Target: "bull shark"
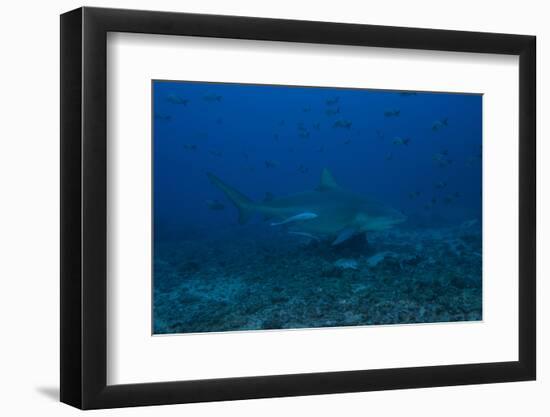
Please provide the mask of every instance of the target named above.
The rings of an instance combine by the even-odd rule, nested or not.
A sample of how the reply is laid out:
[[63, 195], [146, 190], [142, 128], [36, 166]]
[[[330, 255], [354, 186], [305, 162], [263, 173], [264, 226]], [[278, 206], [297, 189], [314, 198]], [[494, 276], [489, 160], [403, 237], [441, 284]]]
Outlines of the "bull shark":
[[263, 214], [265, 218], [274, 219], [273, 226], [284, 225], [293, 234], [306, 234], [316, 238], [327, 237], [333, 240], [331, 245], [338, 245], [359, 234], [365, 234], [371, 231], [385, 230], [405, 221], [406, 217], [400, 212], [379, 202], [346, 190], [340, 187], [329, 170], [325, 168], [322, 172], [319, 186], [313, 190], [270, 199], [262, 202], [253, 201], [211, 173], [207, 174], [212, 184], [221, 190], [238, 209], [239, 217], [239, 223], [244, 224], [256, 213]]

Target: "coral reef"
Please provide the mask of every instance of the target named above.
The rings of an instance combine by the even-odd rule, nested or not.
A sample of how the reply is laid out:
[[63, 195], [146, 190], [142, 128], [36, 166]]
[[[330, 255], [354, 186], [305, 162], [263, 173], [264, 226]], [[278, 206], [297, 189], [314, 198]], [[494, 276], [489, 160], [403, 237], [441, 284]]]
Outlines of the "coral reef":
[[245, 229], [234, 229], [219, 235], [198, 239], [155, 243], [154, 270], [154, 330], [156, 334], [326, 327], [368, 325], [470, 321], [482, 319], [482, 284], [481, 225], [474, 225], [433, 229], [391, 230], [369, 234], [367, 243], [363, 237], [336, 249], [327, 242], [307, 242], [296, 237], [266, 230], [265, 235]]

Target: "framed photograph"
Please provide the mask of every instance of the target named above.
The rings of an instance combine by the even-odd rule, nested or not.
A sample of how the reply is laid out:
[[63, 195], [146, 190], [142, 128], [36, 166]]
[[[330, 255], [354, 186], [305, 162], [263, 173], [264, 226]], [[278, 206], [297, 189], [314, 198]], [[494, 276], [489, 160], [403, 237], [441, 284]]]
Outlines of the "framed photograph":
[[81, 8], [61, 15], [61, 402], [88, 409], [534, 380], [536, 375], [535, 37], [529, 36], [241, 17], [92, 8]]

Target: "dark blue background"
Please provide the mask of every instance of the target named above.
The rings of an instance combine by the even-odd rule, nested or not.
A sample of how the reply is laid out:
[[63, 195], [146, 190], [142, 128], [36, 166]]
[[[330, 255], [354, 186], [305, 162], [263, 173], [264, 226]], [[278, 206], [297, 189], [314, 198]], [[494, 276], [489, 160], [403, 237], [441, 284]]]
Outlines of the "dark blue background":
[[[323, 167], [328, 167], [341, 186], [378, 199], [402, 211], [410, 217], [405, 227], [418, 227], [446, 223], [456, 223], [474, 218], [481, 220], [481, 188], [482, 96], [467, 94], [426, 93], [404, 96], [398, 92], [376, 90], [160, 81], [153, 81], [154, 135], [154, 222], [156, 239], [180, 238], [191, 230], [203, 233], [229, 227], [237, 227], [236, 212], [220, 191], [210, 184], [205, 173], [212, 172], [252, 199], [263, 199], [266, 192], [281, 195], [315, 188]], [[442, 168], [433, 159], [433, 155], [446, 150], [452, 163]], [[222, 211], [211, 211], [205, 200], [220, 200], [227, 208]], [[341, 119], [352, 121], [351, 129], [333, 127], [334, 122]], [[448, 126], [433, 132], [433, 123], [448, 117]], [[167, 99], [171, 94], [190, 101], [186, 105], [172, 103]], [[298, 124], [302, 124], [310, 134], [308, 139], [299, 138]], [[393, 144], [395, 136], [411, 139], [408, 145]], [[399, 108], [399, 117], [386, 117], [383, 112]], [[340, 107], [340, 114], [327, 116], [326, 109]], [[220, 95], [222, 100], [206, 101], [204, 95]], [[328, 106], [325, 100], [339, 97], [338, 105]], [[278, 162], [278, 167], [266, 168], [265, 160]], [[435, 188], [435, 183], [445, 181], [448, 185], [442, 189]], [[453, 196], [451, 204], [442, 203], [445, 196]], [[437, 200], [433, 208], [426, 208], [433, 197]], [[409, 193], [420, 191], [418, 198], [410, 198]], [[299, 172], [300, 165], [307, 169], [307, 173]], [[196, 150], [186, 150], [186, 146], [196, 146]], [[388, 153], [392, 154], [392, 160], [385, 160]], [[320, 130], [314, 128], [314, 123], [320, 123]]]

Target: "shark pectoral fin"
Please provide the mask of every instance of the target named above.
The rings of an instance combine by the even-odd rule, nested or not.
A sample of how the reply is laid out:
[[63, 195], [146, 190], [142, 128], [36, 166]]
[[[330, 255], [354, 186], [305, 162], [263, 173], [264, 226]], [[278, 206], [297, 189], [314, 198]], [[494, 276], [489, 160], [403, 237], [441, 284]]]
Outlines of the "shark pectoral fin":
[[349, 239], [356, 234], [357, 230], [354, 228], [349, 227], [341, 231], [337, 237], [332, 243], [333, 246], [338, 245]]

